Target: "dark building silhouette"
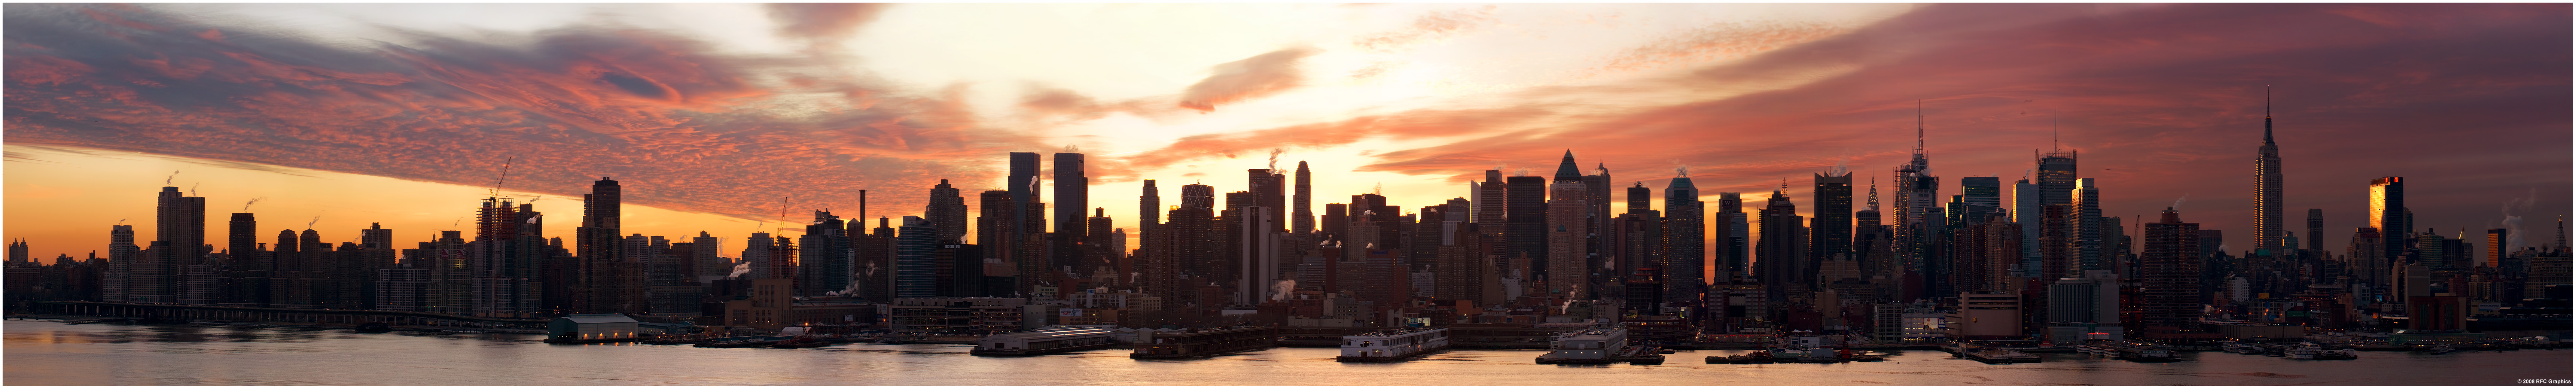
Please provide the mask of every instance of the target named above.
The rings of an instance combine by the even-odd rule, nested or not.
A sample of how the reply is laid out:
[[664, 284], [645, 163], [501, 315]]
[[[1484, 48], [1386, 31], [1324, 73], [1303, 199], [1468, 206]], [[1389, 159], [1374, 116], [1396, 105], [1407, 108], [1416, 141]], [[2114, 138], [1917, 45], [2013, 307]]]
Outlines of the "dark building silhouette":
[[[996, 224], [1008, 228], [1007, 232], [996, 235], [1004, 247], [1017, 247], [1025, 244], [1030, 236], [1044, 232], [1044, 223], [1031, 223], [1032, 218], [1042, 218], [1044, 208], [1030, 208], [1031, 204], [1038, 203], [1040, 160], [1038, 153], [1013, 152], [1008, 154], [1009, 163], [1005, 186], [1011, 197], [1005, 204], [1010, 208]], [[1031, 259], [1018, 256], [1020, 250], [995, 250], [996, 256], [1005, 260], [1026, 263]], [[1033, 262], [1040, 264], [1047, 263], [1043, 258]], [[978, 242], [987, 245], [993, 245], [997, 242]], [[1029, 229], [1029, 225], [1037, 225], [1038, 229]], [[860, 215], [860, 220], [865, 220], [864, 215]]]
[[1807, 264], [1808, 257], [1804, 252], [1808, 242], [1804, 218], [1796, 214], [1794, 203], [1786, 192], [1787, 185], [1784, 180], [1781, 190], [1774, 191], [1760, 214], [1760, 234], [1754, 248], [1756, 275], [1773, 296], [1787, 296], [1798, 288], [1812, 282]]
[[930, 189], [924, 213], [926, 219], [930, 220], [939, 231], [939, 235], [947, 242], [961, 242], [968, 230], [967, 207], [957, 188], [952, 187], [946, 179], [941, 179], [939, 183]]
[[2198, 223], [2186, 223], [2181, 221], [2176, 211], [2170, 208], [2161, 213], [2159, 222], [2144, 223], [2144, 244], [2140, 255], [2142, 288], [2138, 292], [2139, 310], [2144, 313], [2142, 323], [2151, 331], [2169, 331], [2197, 327], [2201, 318], [2201, 304], [2196, 295], [2199, 291], [2200, 258], [2196, 254], [2200, 245]]
[[1054, 164], [1054, 186], [1053, 199], [1055, 223], [1053, 253], [1051, 259], [1053, 268], [1073, 267], [1078, 271], [1088, 270], [1078, 267], [1085, 256], [1081, 241], [1087, 238], [1085, 216], [1082, 211], [1089, 210], [1087, 189], [1088, 183], [1084, 168], [1084, 155], [1079, 153], [1056, 153]]
[[625, 305], [622, 291], [615, 287], [626, 283], [609, 269], [625, 258], [622, 231], [622, 189], [618, 182], [605, 177], [593, 183], [590, 193], [584, 195], [582, 223], [577, 229], [575, 253], [578, 265], [567, 276], [574, 284], [569, 287], [580, 289], [578, 300], [569, 303], [569, 313], [589, 313], [616, 312]]
[[1291, 211], [1290, 226], [1292, 234], [1311, 235], [1316, 227], [1312, 208], [1311, 185], [1311, 173], [1307, 163], [1300, 160], [1294, 174], [1294, 190], [1291, 200]]
[[1747, 269], [1751, 261], [1750, 252], [1752, 244], [1752, 221], [1744, 211], [1740, 192], [1721, 192], [1717, 210], [1710, 224], [1716, 229], [1713, 244], [1713, 273], [1715, 278], [1710, 283], [1736, 283], [1736, 278], [1748, 276]]
[[1512, 269], [1524, 280], [1534, 280], [1544, 268], [1548, 250], [1547, 231], [1547, 192], [1549, 184], [1548, 178], [1535, 176], [1515, 176], [1507, 178], [1506, 184], [1508, 192], [1506, 196], [1507, 228], [1503, 241], [1506, 246], [1504, 256], [1517, 264]]
[[[857, 253], [847, 223], [828, 211], [814, 211], [812, 221], [797, 240], [799, 248], [797, 262], [800, 268], [799, 281], [795, 283], [801, 290], [796, 293], [800, 296], [855, 295], [866, 282], [857, 276]], [[945, 230], [940, 230], [941, 236], [945, 236]]]
[[[1689, 306], [1700, 300], [1703, 289], [1709, 282], [1705, 271], [1710, 265], [1706, 235], [1708, 226], [1707, 213], [1695, 184], [1686, 172], [1678, 172], [1665, 189], [1665, 210], [1661, 216], [1662, 262], [1658, 271], [1664, 286], [1662, 296], [1666, 303]], [[1722, 278], [1725, 273], [1721, 268], [1718, 273]]]
[[1837, 172], [1821, 173], [1814, 175], [1814, 190], [1812, 194], [1812, 203], [1815, 207], [1810, 228], [1811, 243], [1808, 250], [1810, 263], [1820, 263], [1827, 260], [1846, 260], [1851, 250], [1852, 238], [1852, 175], [1837, 168]]

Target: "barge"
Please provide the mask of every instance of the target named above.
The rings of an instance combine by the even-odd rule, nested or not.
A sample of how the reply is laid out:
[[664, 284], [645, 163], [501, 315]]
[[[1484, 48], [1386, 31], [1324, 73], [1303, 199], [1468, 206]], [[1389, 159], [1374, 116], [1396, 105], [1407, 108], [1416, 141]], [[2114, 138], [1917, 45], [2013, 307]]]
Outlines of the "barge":
[[1536, 358], [1536, 364], [1605, 364], [1627, 362], [1638, 364], [1661, 364], [1665, 359], [1654, 347], [1629, 345], [1627, 328], [1592, 328], [1562, 333], [1555, 337], [1553, 350]]
[[1029, 331], [998, 333], [977, 340], [975, 348], [968, 353], [971, 355], [1004, 356], [1025, 356], [1105, 349], [1116, 346], [1115, 331], [1092, 327], [1050, 327]]
[[1340, 354], [1335, 360], [1343, 362], [1383, 362], [1400, 361], [1409, 358], [1447, 349], [1451, 346], [1448, 328], [1419, 329], [1400, 328], [1349, 336], [1344, 336]]
[[1179, 333], [1138, 332], [1131, 359], [1181, 359], [1204, 358], [1227, 353], [1257, 350], [1277, 346], [1280, 337], [1278, 327], [1264, 326], [1233, 326], [1207, 329], [1189, 329]]

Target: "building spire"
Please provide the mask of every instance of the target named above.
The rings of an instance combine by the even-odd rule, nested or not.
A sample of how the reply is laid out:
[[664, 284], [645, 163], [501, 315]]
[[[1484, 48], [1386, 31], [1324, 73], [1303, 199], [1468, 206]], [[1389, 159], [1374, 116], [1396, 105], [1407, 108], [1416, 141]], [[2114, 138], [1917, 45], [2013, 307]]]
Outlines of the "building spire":
[[2264, 143], [2267, 147], [2274, 145], [2273, 134], [2273, 117], [2271, 113], [2271, 108], [2268, 84], [2266, 90], [2265, 102]]
[[1875, 180], [1876, 175], [1870, 175], [1871, 179], [1869, 189], [1867, 200], [1868, 209], [1874, 211], [1880, 208], [1879, 198]]

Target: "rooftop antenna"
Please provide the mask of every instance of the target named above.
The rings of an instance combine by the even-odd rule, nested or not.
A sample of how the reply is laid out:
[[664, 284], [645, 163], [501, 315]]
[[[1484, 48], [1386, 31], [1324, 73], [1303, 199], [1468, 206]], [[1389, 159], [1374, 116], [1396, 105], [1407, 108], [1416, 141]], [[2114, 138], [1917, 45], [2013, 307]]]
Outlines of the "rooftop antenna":
[[2052, 150], [2062, 152], [2062, 147], [2060, 144], [2060, 136], [2058, 106], [2052, 105]]
[[1925, 142], [1924, 129], [1925, 123], [1922, 100], [1918, 100], [1918, 124], [1917, 128], [1918, 132], [1918, 140], [1917, 145], [1914, 150], [1914, 154], [1918, 159], [1924, 156]]
[[2265, 94], [2265, 124], [2264, 141], [2266, 146], [2273, 145], [2272, 128], [2272, 119], [2269, 91], [2269, 85], [2266, 85]]

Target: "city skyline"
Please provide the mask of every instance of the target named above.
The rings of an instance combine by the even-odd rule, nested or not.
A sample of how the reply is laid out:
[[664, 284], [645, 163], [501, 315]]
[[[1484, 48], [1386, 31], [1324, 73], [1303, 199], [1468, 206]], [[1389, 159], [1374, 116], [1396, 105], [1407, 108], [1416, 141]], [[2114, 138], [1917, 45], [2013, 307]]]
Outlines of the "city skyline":
[[[9, 346], [55, 365], [9, 378], [61, 383], [459, 383], [434, 371], [484, 371], [529, 382], [796, 382], [889, 374], [956, 384], [1164, 384], [1313, 365], [1320, 386], [1396, 378], [1478, 384], [1565, 365], [1667, 365], [1602, 373], [1619, 382], [1918, 385], [2119, 382], [2161, 384], [2420, 382], [2397, 365], [2527, 384], [2560, 382], [2569, 339], [2570, 216], [2576, 216], [2575, 25], [2571, 4], [1017, 4], [883, 3], [669, 4], [60, 4], [5, 4], [0, 161]], [[418, 357], [404, 369], [317, 378], [272, 369], [362, 354], [445, 356], [499, 352], [540, 360], [649, 354], [683, 363], [635, 372]], [[1079, 373], [991, 368], [983, 362], [1079, 353]], [[203, 373], [128, 372], [131, 360]], [[849, 369], [889, 357], [923, 369]], [[1339, 347], [1330, 363], [1293, 348]], [[1981, 362], [1992, 375], [1939, 374]], [[1740, 363], [1788, 375], [1724, 373]]]
[[[2439, 152], [2442, 147], [2469, 147], [2463, 136], [2449, 142], [2373, 142], [2357, 149], [2343, 134], [2365, 134], [2367, 126], [2353, 126], [2364, 114], [2351, 103], [2370, 103], [2372, 95], [2351, 95], [2368, 82], [2301, 82], [2303, 75], [2275, 75], [2272, 80], [2242, 80], [2197, 90], [2165, 88], [2175, 95], [2197, 95], [2200, 116], [2174, 120], [2172, 124], [2137, 124], [2144, 116], [2104, 116], [2107, 111], [2138, 111], [2142, 101], [2122, 98], [2151, 98], [2151, 89], [2084, 95], [2045, 89], [2022, 94], [1952, 90], [1955, 95], [1938, 95], [1940, 89], [1928, 85], [1897, 85], [1893, 90], [1916, 90], [1927, 95], [1904, 95], [1904, 98], [1860, 98], [1860, 100], [1834, 100], [1834, 104], [1801, 95], [1801, 89], [1834, 88], [1837, 82], [1810, 82], [1741, 98], [1631, 98], [1644, 106], [1667, 106], [1665, 112], [1681, 106], [1784, 106], [1776, 100], [1802, 100], [1792, 106], [1823, 106], [1840, 112], [1785, 120], [1785, 116], [1771, 116], [1767, 121], [1822, 121], [1821, 129], [1842, 129], [1842, 137], [1806, 140], [1781, 139], [1770, 129], [1739, 129], [1707, 142], [1711, 147], [1768, 147], [1779, 157], [1688, 157], [1692, 152], [1674, 152], [1672, 157], [1638, 157], [1627, 149], [1660, 147], [1656, 142], [1625, 142], [1610, 147], [1578, 147], [1614, 137], [1551, 137], [1558, 144], [1572, 143], [1583, 165], [1607, 165], [1615, 177], [1662, 191], [1674, 167], [1690, 167], [1705, 202], [1731, 190], [1753, 197], [1770, 187], [1779, 174], [1793, 178], [1845, 166], [1863, 173], [1881, 173], [1900, 161], [1902, 126], [1852, 131], [1852, 126], [1875, 126], [1905, 119], [1917, 100], [1927, 100], [1929, 155], [1935, 155], [1937, 173], [1955, 181], [1961, 171], [2015, 180], [2009, 168], [2031, 165], [2020, 158], [2020, 149], [2038, 149], [2047, 125], [2067, 149], [2082, 149], [2087, 178], [2101, 178], [2113, 194], [2105, 201], [2105, 216], [2144, 216], [2166, 204], [2178, 204], [2208, 228], [2232, 232], [2241, 242], [2252, 236], [2244, 228], [2251, 221], [2251, 199], [2240, 180], [2205, 180], [2205, 178], [2243, 177], [2240, 162], [2251, 155], [2247, 144], [2258, 137], [2262, 119], [2262, 84], [2274, 87], [2283, 156], [2287, 162], [2287, 209], [2326, 209], [2326, 233], [2334, 234], [2362, 224], [2362, 193], [2338, 179], [2348, 175], [2356, 183], [2393, 174], [2416, 179], [2416, 203], [2424, 217], [2417, 225], [2452, 232], [2452, 229], [2492, 229], [2512, 215], [2525, 220], [2516, 233], [2566, 212], [2560, 200], [2514, 209], [2514, 204], [2532, 204], [2535, 198], [2563, 198], [2563, 175], [2506, 173], [2506, 170], [2458, 170], [2460, 157], [2512, 155], [2512, 152]], [[45, 157], [74, 161], [72, 167], [84, 166], [76, 152], [62, 152], [77, 147], [107, 147], [80, 139], [83, 134], [170, 129], [170, 126], [137, 126], [138, 128], [79, 131], [14, 113], [8, 226], [14, 237], [31, 237], [39, 252], [86, 252], [71, 247], [104, 247], [95, 239], [95, 228], [114, 219], [138, 219], [145, 211], [95, 211], [95, 214], [59, 214], [54, 209], [98, 209], [98, 206], [31, 206], [31, 204], [59, 204], [59, 201], [106, 200], [102, 193], [119, 193], [97, 184], [85, 191], [51, 183], [94, 183], [107, 177], [135, 181], [137, 188], [155, 188], [148, 178], [171, 180], [192, 190], [207, 180], [195, 180], [211, 173], [242, 170], [234, 179], [260, 175], [265, 170], [295, 176], [298, 165], [263, 165], [260, 156], [205, 154], [204, 149], [157, 149], [123, 144], [116, 152], [173, 152], [173, 155], [197, 155], [212, 158], [201, 162], [160, 162], [157, 168], [94, 162], [98, 167], [119, 167], [104, 174], [90, 170], [71, 180], [46, 180], [67, 175], [59, 165], [32, 165]], [[853, 198], [794, 198], [791, 196], [758, 196], [744, 191], [718, 191], [751, 201], [716, 201], [716, 204], [692, 200], [706, 196], [667, 196], [667, 188], [700, 188], [708, 183], [740, 183], [706, 175], [655, 175], [635, 172], [634, 167], [599, 167], [598, 173], [576, 173], [555, 156], [553, 161], [527, 157], [505, 187], [511, 193], [568, 198], [582, 192], [579, 184], [550, 183], [556, 174], [565, 178], [598, 178], [600, 174], [635, 180], [639, 188], [653, 188], [630, 196], [629, 204], [677, 209], [667, 216], [628, 216], [640, 224], [639, 231], [668, 237], [693, 237], [701, 229], [730, 238], [752, 231], [752, 224], [773, 224], [759, 232], [781, 232], [775, 224], [801, 230], [795, 216], [806, 209], [855, 209]], [[1092, 196], [1115, 205], [1115, 198], [1132, 198], [1138, 180], [1164, 180], [1164, 183], [1199, 183], [1215, 184], [1218, 191], [1244, 191], [1244, 183], [1230, 183], [1234, 167], [1266, 167], [1265, 157], [1273, 157], [1268, 149], [1244, 147], [1244, 140], [1273, 134], [1273, 131], [1215, 131], [1157, 145], [1165, 137], [1131, 137], [1128, 142], [1107, 142], [1137, 149], [1097, 149], [1092, 155]], [[1485, 167], [1455, 167], [1457, 156], [1435, 168], [1420, 157], [1396, 161], [1396, 157], [1345, 157], [1339, 153], [1365, 149], [1369, 144], [1299, 144], [1292, 141], [1278, 153], [1281, 166], [1313, 161], [1321, 181], [1315, 191], [1326, 199], [1387, 185], [1388, 205], [1425, 206], [1452, 196], [1467, 196], [1462, 182]], [[433, 180], [433, 183], [396, 183], [413, 186], [398, 191], [415, 191], [415, 187], [472, 192], [453, 201], [405, 201], [381, 215], [355, 214], [344, 209], [295, 209], [299, 201], [277, 201], [298, 191], [349, 191], [348, 196], [385, 196], [393, 191], [350, 191], [350, 188], [325, 188], [325, 185], [299, 185], [293, 192], [285, 188], [221, 188], [227, 175], [216, 175], [216, 187], [209, 195], [209, 212], [233, 202], [269, 198], [250, 207], [255, 213], [304, 219], [304, 216], [323, 216], [319, 226], [353, 229], [382, 219], [403, 219], [385, 214], [450, 214], [478, 198], [481, 181], [498, 177], [496, 164], [482, 178], [421, 178], [411, 172], [385, 176], [399, 180]], [[1690, 69], [1690, 72], [1746, 72], [1768, 66], [1765, 62], [1791, 62], [1784, 57], [1814, 57], [1816, 47], [1873, 39], [1869, 34], [1941, 25], [1924, 19], [1961, 13], [2034, 13], [2062, 19], [2053, 28], [2067, 28], [2061, 8], [2025, 4], [2025, 8], [1971, 8], [1971, 5], [1925, 5], [1902, 13], [1851, 13], [1843, 17], [1863, 22], [1849, 28], [1829, 28], [1834, 33], [1819, 33], [1819, 44], [1789, 44], [1765, 52], [1740, 52], [1739, 57], [1666, 65], [1664, 72], [1613, 72], [1640, 81], [1641, 77], [1667, 77], [1664, 73]], [[2303, 23], [2325, 23], [2336, 28], [2368, 28], [2354, 24], [2369, 21], [2379, 28], [2434, 28], [2448, 32], [2397, 40], [2396, 36], [2381, 36], [2378, 45], [2421, 52], [2423, 42], [2509, 32], [2512, 28], [2469, 28], [2463, 32], [2448, 22], [2411, 26], [2402, 17], [2379, 21], [2372, 9], [2398, 8], [2398, 5], [2362, 5], [2362, 8], [2290, 8], [2290, 5], [2238, 6], [2277, 15], [2339, 15], [2344, 21], [2324, 21], [2324, 18], [2298, 18]], [[291, 42], [300, 36], [273, 36], [276, 31], [240, 27], [251, 15], [179, 15], [178, 8], [98, 8], [101, 12], [84, 18], [118, 18], [135, 24], [137, 31], [155, 31], [136, 27], [169, 22], [170, 26], [205, 26], [249, 42], [252, 36]], [[1291, 124], [1272, 128], [1346, 135], [1351, 126], [1370, 126], [1363, 134], [1404, 134], [1404, 131], [1461, 131], [1461, 135], [1492, 128], [1483, 124], [1447, 125], [1426, 113], [1386, 113], [1386, 116], [1357, 116], [1327, 124]], [[1422, 16], [1411, 21], [1461, 21], [1464, 26], [1534, 17], [1514, 8], [1476, 8], [1476, 5], [1408, 5], [1402, 10], [1365, 10], [1365, 13]], [[877, 212], [859, 219], [921, 213], [918, 193], [942, 178], [899, 178], [899, 180], [867, 180], [854, 188], [869, 188], [885, 195], [875, 197]], [[984, 162], [956, 162], [956, 175], [951, 175], [963, 191], [999, 188], [999, 152], [1056, 152], [1060, 144], [1029, 144], [1025, 149], [999, 149], [981, 157], [960, 157]], [[1548, 171], [1548, 158], [1562, 149], [1521, 149], [1510, 156], [1486, 146], [1486, 152], [1467, 152], [1485, 159], [1472, 165], [1507, 165], [1507, 173], [1520, 167]], [[2222, 5], [2169, 5], [2169, 8], [2125, 8], [2125, 5], [2099, 5], [2099, 13], [2091, 18], [2178, 18]], [[1479, 144], [1525, 144], [1531, 137], [1520, 130], [1447, 144], [1417, 144], [1406, 155], [1436, 155], [1444, 150], [1479, 146]], [[2472, 124], [2562, 110], [2566, 95], [2532, 95], [2531, 107], [2561, 99], [2560, 108], [2522, 108], [2499, 116], [2475, 112], [2441, 117]], [[2548, 131], [2548, 123], [2563, 129], [2563, 116], [2526, 120], [2524, 126], [2495, 126], [2499, 134], [2529, 134], [2540, 139], [2563, 137], [2566, 131]], [[2414, 103], [2445, 103], [2447, 107], [2466, 100], [2493, 100], [2515, 94], [2498, 90], [2450, 90], [2451, 100], [2414, 100]], [[940, 8], [940, 5], [889, 5], [889, 8], [850, 10], [850, 19], [934, 12], [909, 8]], [[118, 26], [31, 26], [31, 33], [13, 33], [15, 41], [44, 41], [60, 31], [80, 31], [80, 28], [118, 28]], [[412, 216], [412, 222], [388, 222], [408, 235], [442, 229], [434, 221], [441, 216]], [[63, 93], [62, 82], [27, 82], [26, 77], [12, 83], [13, 93]], [[2231, 54], [2208, 54], [2208, 59], [2230, 59], [2241, 64], [2278, 64], [2280, 57], [2231, 51]], [[1484, 44], [1480, 32], [1419, 41], [1414, 46]], [[307, 159], [307, 167], [346, 175], [367, 175], [363, 167]], [[1137, 216], [1125, 206], [1106, 206], [1117, 226], [1132, 230]], [[1790, 199], [1808, 217], [1815, 205], [1803, 188], [1790, 188]], [[2362, 152], [2362, 149], [2409, 143], [2411, 147], [2432, 147], [2434, 152]], [[2540, 152], [2540, 164], [2553, 171], [2567, 164], [2563, 152]], [[591, 27], [587, 21], [567, 21], [578, 28], [553, 32], [554, 39], [575, 39]], [[2156, 139], [2123, 139], [2111, 126], [2128, 126], [2128, 131], [2156, 131]], [[841, 39], [860, 39], [859, 47], [871, 36], [871, 28], [855, 28]], [[2172, 162], [2172, 171], [2138, 173], [2138, 166]], [[28, 52], [49, 59], [80, 59], [75, 53]], [[2355, 160], [2341, 155], [2397, 155], [2396, 160]], [[2492, 8], [2441, 8], [2458, 11], [2458, 19]], [[286, 18], [289, 9], [263, 13], [263, 18]], [[2205, 72], [2184, 72], [2192, 80], [2210, 81]], [[2336, 108], [2313, 108], [2317, 100], [2334, 100]], [[1146, 165], [1183, 165], [1162, 170], [1135, 170]], [[2159, 54], [2156, 49], [2122, 49], [2130, 54]], [[2164, 134], [2215, 134], [2215, 137], [2164, 137]], [[1241, 98], [1253, 112], [1262, 98]], [[2166, 113], [2177, 111], [2178, 100], [2165, 100]], [[1105, 147], [1101, 142], [1077, 142], [1077, 148]], [[662, 39], [708, 39], [708, 36], [662, 36]], [[242, 49], [281, 49], [281, 46], [242, 45]], [[2514, 147], [2514, 144], [2550, 144], [2550, 142], [2504, 142], [2501, 147]], [[2016, 28], [2050, 28], [2050, 23], [2034, 23]], [[1209, 152], [1230, 152], [1234, 157], [1206, 157]], [[1051, 196], [1051, 174], [1040, 196]], [[1655, 119], [1636, 112], [1624, 120]], [[1301, 90], [1284, 90], [1280, 98], [1290, 98]], [[569, 227], [548, 237], [569, 237]], [[1236, 109], [1211, 106], [1211, 111], [1235, 112]], [[2316, 44], [2316, 41], [2291, 41], [2287, 45]], [[1976, 85], [1945, 85], [1945, 88], [1976, 88]], [[173, 167], [178, 173], [160, 173], [160, 167]], [[775, 219], [775, 211], [786, 211], [786, 219]], [[233, 67], [216, 67], [208, 72], [226, 72]], [[1854, 147], [1883, 141], [1883, 147]], [[2429, 188], [2458, 188], [2458, 191], [2429, 191]], [[829, 39], [829, 36], [801, 36], [801, 39]], [[1320, 52], [1348, 52], [1328, 46]], [[745, 67], [741, 75], [761, 75]], [[2522, 237], [2525, 246], [2541, 241]], [[1739, 23], [1739, 26], [1765, 26], [1765, 23]], [[2074, 86], [2074, 80], [2048, 80]], [[2483, 67], [2458, 67], [2458, 70], [2483, 70]], [[315, 68], [336, 62], [312, 62]], [[176, 98], [160, 89], [160, 98]], [[1322, 80], [1307, 69], [1309, 80]], [[1726, 31], [1713, 31], [1713, 36], [1728, 36]], [[2041, 102], [2051, 113], [2039, 113]], [[26, 103], [13, 103], [13, 108], [26, 108]], [[719, 214], [698, 214], [698, 211], [719, 211]], [[999, 116], [999, 113], [979, 113], [979, 116]], [[160, 28], [163, 34], [179, 28]], [[1174, 151], [1199, 147], [1195, 152]], [[1734, 155], [1734, 152], [1716, 152], [1716, 155]], [[768, 188], [768, 185], [750, 185], [750, 188]], [[322, 229], [322, 232], [340, 232], [340, 229]], [[2251, 250], [2251, 247], [2233, 247], [2233, 250]], [[549, 36], [549, 33], [533, 33], [533, 36]], [[783, 39], [799, 39], [799, 36], [783, 36]], [[2434, 67], [2434, 70], [2450, 70], [2450, 67]], [[2143, 106], [2159, 106], [2159, 103], [2143, 103]], [[1893, 70], [1870, 70], [1870, 72], [1893, 72]], [[1795, 155], [1780, 155], [1780, 152], [1795, 152]], [[1657, 23], [1641, 23], [1641, 27]]]

